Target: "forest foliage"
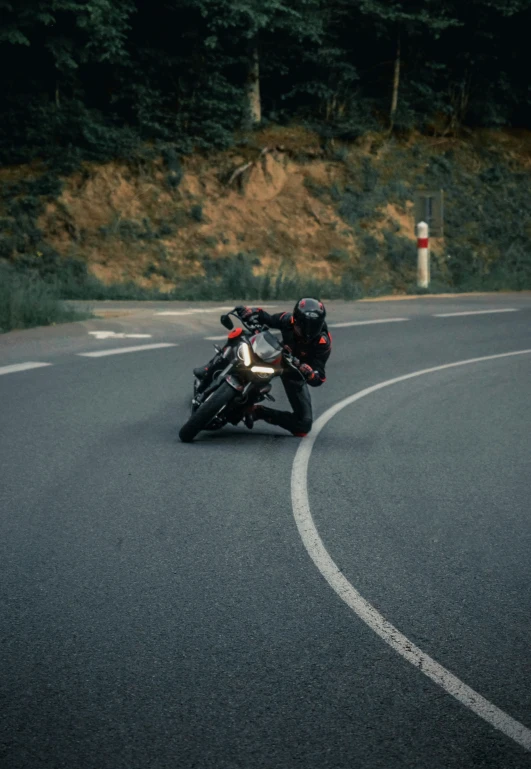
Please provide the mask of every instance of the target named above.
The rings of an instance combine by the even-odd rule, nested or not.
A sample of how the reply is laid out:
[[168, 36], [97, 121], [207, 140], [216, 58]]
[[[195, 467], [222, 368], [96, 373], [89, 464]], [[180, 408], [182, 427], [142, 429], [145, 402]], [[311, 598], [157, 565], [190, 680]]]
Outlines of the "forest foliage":
[[147, 142], [157, 150], [169, 144], [180, 152], [228, 146], [235, 132], [256, 123], [302, 121], [323, 136], [350, 140], [372, 128], [387, 126], [398, 132], [414, 127], [426, 131], [453, 131], [463, 126], [529, 126], [531, 121], [531, 93], [528, 76], [527, 37], [531, 24], [531, 0], [265, 0], [23, 0], [0, 0], [0, 65], [4, 81], [0, 96], [0, 162], [10, 164], [43, 157], [65, 163], [77, 157], [101, 160], [128, 155]]

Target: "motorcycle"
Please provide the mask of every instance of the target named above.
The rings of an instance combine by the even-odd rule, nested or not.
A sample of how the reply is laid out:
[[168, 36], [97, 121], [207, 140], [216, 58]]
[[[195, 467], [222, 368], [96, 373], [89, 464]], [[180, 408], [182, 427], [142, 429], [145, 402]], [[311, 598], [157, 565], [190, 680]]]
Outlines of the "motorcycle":
[[[220, 318], [221, 324], [229, 331], [227, 344], [223, 350], [218, 346], [214, 345], [217, 352], [222, 355], [226, 364], [224, 368], [214, 374], [212, 381], [202, 394], [198, 392], [200, 381], [195, 377], [190, 418], [180, 429], [179, 436], [182, 442], [191, 442], [201, 430], [219, 430], [228, 423], [235, 425], [242, 421], [251, 429], [253, 422], [252, 417], [248, 412], [253, 405], [265, 400], [275, 401], [270, 393], [273, 379], [281, 375], [288, 369], [294, 370], [304, 379], [299, 370], [300, 362], [282, 342], [265, 326], [252, 319], [246, 322], [240, 318], [236, 308]], [[230, 315], [237, 317], [243, 328], [235, 328]]]

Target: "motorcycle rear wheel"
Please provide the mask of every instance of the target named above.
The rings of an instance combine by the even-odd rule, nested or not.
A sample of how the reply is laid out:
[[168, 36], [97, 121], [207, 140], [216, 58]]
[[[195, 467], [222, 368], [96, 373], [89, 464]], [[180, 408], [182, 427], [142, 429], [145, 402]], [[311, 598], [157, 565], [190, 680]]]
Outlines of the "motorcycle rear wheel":
[[238, 394], [227, 382], [223, 382], [191, 416], [188, 420], [182, 427], [179, 433], [179, 437], [182, 442], [191, 442], [201, 430], [206, 429], [208, 425], [217, 414], [221, 411], [223, 407], [227, 407]]

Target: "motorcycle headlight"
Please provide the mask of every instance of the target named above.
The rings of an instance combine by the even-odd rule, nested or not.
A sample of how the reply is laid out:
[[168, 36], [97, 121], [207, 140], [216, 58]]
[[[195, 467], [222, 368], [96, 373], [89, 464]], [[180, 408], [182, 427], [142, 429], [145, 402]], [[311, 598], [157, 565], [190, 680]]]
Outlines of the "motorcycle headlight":
[[248, 344], [242, 343], [238, 349], [238, 356], [243, 362], [245, 366], [251, 366], [251, 356]]
[[254, 373], [266, 375], [274, 375], [275, 373], [275, 369], [271, 367], [259, 366], [252, 366], [251, 368], [251, 372]]

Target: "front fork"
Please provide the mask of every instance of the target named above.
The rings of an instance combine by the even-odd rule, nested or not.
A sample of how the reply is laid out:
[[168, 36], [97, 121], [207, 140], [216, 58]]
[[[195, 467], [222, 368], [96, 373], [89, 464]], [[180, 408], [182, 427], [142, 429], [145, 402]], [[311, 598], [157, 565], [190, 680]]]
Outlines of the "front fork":
[[[269, 394], [273, 386], [269, 383], [264, 385], [256, 389], [256, 383], [252, 382], [248, 382], [244, 387], [236, 401], [240, 405], [246, 406], [249, 394], [252, 388], [255, 387], [257, 396], [253, 402], [257, 402], [266, 398], [271, 401], [275, 401], [275, 398]], [[229, 381], [227, 377], [225, 381]]]

